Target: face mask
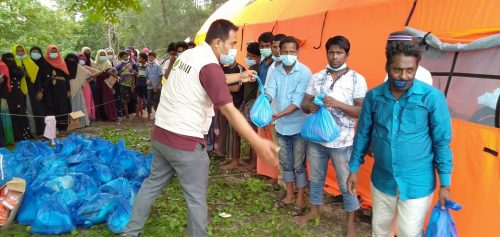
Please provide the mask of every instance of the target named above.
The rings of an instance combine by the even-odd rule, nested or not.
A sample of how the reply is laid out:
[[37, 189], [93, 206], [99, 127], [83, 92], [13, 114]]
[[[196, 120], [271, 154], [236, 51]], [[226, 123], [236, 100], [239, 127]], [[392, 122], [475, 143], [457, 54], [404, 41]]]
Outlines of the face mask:
[[113, 61], [114, 60], [114, 56], [113, 55], [109, 55], [107, 56], [108, 60]]
[[332, 71], [336, 71], [337, 72], [342, 70], [346, 68], [347, 68], [347, 64], [345, 62], [344, 64], [337, 68], [334, 68], [328, 64], [327, 66], [327, 70], [328, 69]]
[[250, 67], [254, 66], [255, 64], [256, 66], [256, 60], [251, 60], [247, 58], [245, 58], [245, 64]]
[[269, 57], [272, 53], [271, 48], [264, 48], [260, 49], [260, 51], [261, 55], [265, 58]]
[[35, 52], [31, 53], [31, 58], [34, 60], [39, 60], [41, 58], [41, 54], [37, 53], [33, 53]]
[[99, 56], [98, 60], [100, 61], [98, 62], [105, 62], [107, 58], [107, 56]]
[[237, 49], [229, 49], [227, 55], [221, 53], [219, 48], [219, 53], [221, 54], [220, 59], [221, 64], [226, 65], [232, 65], [234, 63], [237, 52]]
[[397, 89], [402, 89], [406, 87], [408, 82], [407, 80], [401, 80], [391, 79], [392, 85]]
[[282, 55], [280, 56], [282, 61], [285, 66], [290, 66], [294, 64], [297, 60], [297, 56], [295, 55]]
[[85, 65], [85, 61], [83, 60], [79, 60], [78, 63], [80, 65]]
[[23, 59], [27, 56], [25, 55], [16, 55], [16, 59], [22, 60]]
[[279, 56], [275, 56], [273, 55], [272, 57], [274, 61], [279, 62], [281, 61], [281, 57]]
[[126, 60], [121, 60], [122, 63], [128, 63], [130, 61]]
[[49, 56], [51, 59], [56, 59], [58, 57], [58, 53], [50, 53]]

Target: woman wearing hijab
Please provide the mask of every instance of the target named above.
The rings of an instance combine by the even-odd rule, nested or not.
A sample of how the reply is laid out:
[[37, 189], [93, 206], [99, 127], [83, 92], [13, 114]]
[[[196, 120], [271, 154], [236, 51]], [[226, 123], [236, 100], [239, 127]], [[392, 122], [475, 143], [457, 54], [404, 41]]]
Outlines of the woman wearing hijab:
[[110, 61], [108, 60], [106, 51], [102, 49], [101, 49], [97, 51], [97, 52], [94, 63], [92, 67], [100, 71], [105, 71], [105, 70], [113, 67]]
[[7, 99], [10, 94], [11, 88], [10, 78], [10, 74], [7, 65], [2, 61], [0, 61], [0, 121], [0, 147], [7, 145], [14, 144], [14, 137], [12, 127], [11, 117], [8, 105], [8, 101]]
[[[21, 82], [25, 75], [24, 70], [17, 66], [14, 55], [11, 53], [7, 53], [2, 55], [2, 61], [8, 66], [11, 87], [11, 91], [7, 97], [7, 101], [11, 116], [12, 126], [15, 141], [31, 139], [31, 134], [29, 122], [28, 117], [26, 110], [26, 105], [27, 97], [25, 93], [26, 88], [26, 84]], [[24, 85], [24, 90], [23, 87], [23, 83]]]
[[49, 45], [46, 52], [45, 59], [48, 62], [49, 66], [50, 83], [49, 84], [47, 93], [51, 94], [53, 101], [53, 107], [51, 108], [54, 113], [56, 117], [57, 127], [60, 131], [66, 131], [69, 120], [68, 115], [71, 111], [71, 104], [69, 99], [70, 95], [69, 73], [67, 66], [65, 62], [62, 58], [60, 51], [58, 47], [54, 45]]
[[118, 80], [117, 72], [115, 68], [110, 68], [99, 74], [95, 78], [97, 93], [97, 100], [94, 102], [99, 105], [95, 107], [96, 119], [99, 120], [114, 122], [118, 121], [117, 120], [117, 112], [116, 107], [115, 98], [113, 94], [113, 86]]
[[[30, 49], [30, 56], [33, 61], [38, 67], [38, 72], [36, 82], [40, 86], [39, 90], [42, 94], [41, 95], [41, 103], [38, 104], [39, 108], [43, 112], [42, 116], [45, 116], [49, 114], [55, 114], [50, 108], [54, 108], [52, 95], [47, 93], [49, 85], [51, 82], [50, 70], [51, 68], [43, 56], [42, 48], [35, 46]], [[44, 120], [42, 117], [42, 128], [44, 128]], [[38, 92], [36, 98], [38, 99], [40, 95]]]
[[90, 67], [92, 66], [91, 53], [91, 48], [87, 47], [83, 47], [81, 51], [82, 52], [85, 54], [86, 58], [85, 65]]
[[[93, 94], [90, 86], [90, 82], [94, 83], [95, 86], [95, 84], [94, 77], [93, 79], [92, 77], [87, 79], [84, 85], [82, 90], [88, 115], [88, 116], [90, 120], [91, 124], [96, 120], [95, 110], [95, 106]], [[99, 71], [91, 67], [85, 65], [86, 59], [86, 55], [82, 52], [81, 52], [77, 54], [79, 61], [79, 63], [77, 63], [87, 70], [93, 75], [91, 76], [95, 76], [100, 73]]]
[[27, 55], [25, 47], [21, 45], [14, 45], [11, 52], [15, 55], [16, 61], [17, 66], [21, 68], [24, 72], [25, 77], [21, 81], [21, 88], [23, 92], [27, 95], [26, 108], [27, 113], [30, 124], [30, 130], [33, 136], [36, 137], [43, 134], [44, 126], [44, 120], [45, 112], [41, 101], [43, 96], [41, 89], [41, 85], [37, 79], [39, 68], [31, 58], [30, 55]]
[[90, 126], [90, 122], [84, 97], [83, 92], [83, 88], [87, 82], [87, 78], [91, 78], [92, 73], [79, 64], [79, 59], [75, 54], [71, 53], [65, 57], [65, 62], [67, 66], [69, 74], [70, 84], [70, 99], [72, 112], [80, 111], [86, 115], [79, 119], [80, 128]]
[[116, 59], [115, 51], [111, 48], [107, 48], [105, 49], [107, 56], [108, 59], [111, 63], [113, 68], [114, 67], [119, 63], [119, 62], [117, 58]]

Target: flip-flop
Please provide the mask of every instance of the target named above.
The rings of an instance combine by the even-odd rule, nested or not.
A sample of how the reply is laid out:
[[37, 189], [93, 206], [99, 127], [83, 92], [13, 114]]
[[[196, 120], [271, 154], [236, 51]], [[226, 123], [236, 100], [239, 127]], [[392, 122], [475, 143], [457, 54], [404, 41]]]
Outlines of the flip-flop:
[[293, 207], [292, 212], [293, 210], [292, 216], [302, 216], [304, 214], [306, 206], [305, 208], [305, 204], [303, 207], [295, 206]]
[[278, 183], [273, 183], [272, 185], [272, 189], [275, 191], [278, 191], [282, 188], [281, 187]]
[[274, 206], [275, 208], [280, 209], [281, 209], [290, 205], [292, 204], [289, 204], [285, 203], [281, 200], [280, 200], [278, 201], [274, 204]]

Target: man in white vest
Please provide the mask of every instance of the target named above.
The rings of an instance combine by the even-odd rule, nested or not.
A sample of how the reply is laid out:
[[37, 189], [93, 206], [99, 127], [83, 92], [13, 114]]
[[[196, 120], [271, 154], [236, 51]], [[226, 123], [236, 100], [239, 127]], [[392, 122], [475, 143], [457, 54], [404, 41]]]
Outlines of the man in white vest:
[[204, 136], [208, 131], [214, 112], [214, 107], [219, 109], [239, 134], [246, 139], [261, 158], [275, 165], [277, 164], [276, 153], [278, 149], [272, 142], [259, 137], [234, 105], [232, 97], [226, 83], [233, 83], [238, 81], [247, 82], [256, 71], [249, 71], [226, 78], [221, 66], [231, 61], [236, 55], [237, 33], [238, 27], [226, 20], [218, 20], [213, 22], [207, 33], [205, 41], [202, 45], [184, 52], [174, 63], [166, 86], [162, 88], [160, 101], [152, 134], [152, 146], [154, 154], [149, 177], [145, 179], [136, 197], [131, 217], [123, 236], [138, 236], [143, 228], [147, 219], [151, 205], [175, 173], [178, 177], [184, 191], [184, 195], [188, 208], [188, 221], [187, 228], [190, 236], [207, 236], [208, 217], [206, 199], [208, 181], [209, 161]]

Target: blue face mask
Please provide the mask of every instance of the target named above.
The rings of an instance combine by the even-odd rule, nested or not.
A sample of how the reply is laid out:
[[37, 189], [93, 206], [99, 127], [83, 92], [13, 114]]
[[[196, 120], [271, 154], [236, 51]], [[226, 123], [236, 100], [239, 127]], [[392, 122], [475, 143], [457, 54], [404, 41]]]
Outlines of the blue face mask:
[[99, 56], [98, 60], [100, 61], [98, 62], [102, 62], [101, 63], [106, 61], [107, 57], [108, 56]]
[[297, 56], [295, 55], [282, 55], [280, 56], [282, 61], [285, 66], [290, 66], [294, 64], [297, 60]]
[[49, 56], [51, 59], [56, 59], [58, 57], [58, 53], [50, 53]]
[[256, 60], [251, 60], [247, 58], [245, 58], [245, 64], [250, 67], [254, 66], [255, 64], [256, 66]]
[[27, 56], [25, 55], [16, 55], [16, 59], [21, 60], [25, 58]]
[[279, 56], [275, 56], [273, 55], [272, 57], [274, 61], [279, 62], [281, 61], [281, 57]]
[[81, 65], [85, 65], [85, 61], [83, 60], [79, 60], [78, 64]]
[[227, 55], [221, 53], [219, 48], [220, 58], [220, 60], [221, 64], [226, 65], [232, 65], [234, 63], [237, 52], [237, 49], [229, 49]]
[[272, 53], [271, 48], [264, 48], [260, 49], [260, 51], [261, 55], [265, 58], [269, 57]]
[[38, 60], [42, 57], [40, 53], [36, 53], [35, 52], [31, 53], [31, 58], [34, 60]]
[[400, 90], [405, 88], [407, 85], [409, 81], [405, 80], [390, 79], [390, 80], [392, 83], [392, 84], [395, 88]]

